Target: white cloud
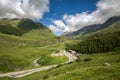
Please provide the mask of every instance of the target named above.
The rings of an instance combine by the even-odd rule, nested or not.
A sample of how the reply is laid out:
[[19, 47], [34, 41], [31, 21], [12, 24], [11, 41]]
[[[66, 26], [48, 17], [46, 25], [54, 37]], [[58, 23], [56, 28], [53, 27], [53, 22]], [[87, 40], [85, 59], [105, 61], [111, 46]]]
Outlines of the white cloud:
[[50, 25], [49, 27], [53, 32], [57, 32], [61, 30], [60, 29], [53, 25]]
[[64, 22], [60, 20], [56, 20], [52, 22], [56, 25], [56, 26], [60, 28], [64, 28], [65, 26]]
[[49, 6], [48, 8], [49, 0], [0, 0], [0, 18], [27, 18], [34, 19], [38, 19], [42, 18], [42, 17], [44, 13], [49, 11]]
[[[60, 20], [52, 21], [54, 25], [52, 26], [55, 27], [59, 27], [56, 29], [58, 30], [59, 28], [60, 30], [61, 25], [61, 22], [64, 22], [64, 24], [63, 23], [62, 25], [64, 25], [64, 28], [65, 29], [60, 32], [67, 32], [65, 31], [72, 32], [81, 28], [85, 26], [91, 25], [94, 24], [99, 24], [104, 22], [109, 18], [113, 16], [117, 16], [120, 15], [120, 1], [118, 0], [100, 0], [100, 1], [96, 3], [97, 9], [91, 13], [90, 14], [86, 12], [78, 13], [74, 15], [68, 15], [66, 14], [64, 15], [62, 20]], [[59, 21], [57, 24], [54, 22]], [[53, 31], [55, 32], [54, 29]]]
[[49, 25], [48, 27], [54, 32], [62, 32], [66, 27], [66, 26], [62, 20], [54, 20], [56, 21], [52, 21], [54, 25]]

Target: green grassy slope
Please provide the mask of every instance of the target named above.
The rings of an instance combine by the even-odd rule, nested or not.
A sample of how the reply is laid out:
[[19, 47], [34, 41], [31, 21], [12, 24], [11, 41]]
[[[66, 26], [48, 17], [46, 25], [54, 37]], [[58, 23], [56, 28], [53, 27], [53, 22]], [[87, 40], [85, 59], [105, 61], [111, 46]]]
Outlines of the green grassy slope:
[[52, 32], [51, 34], [50, 31], [47, 29], [43, 29], [35, 30], [36, 29], [29, 31], [31, 32], [26, 33], [21, 37], [24, 38], [35, 40], [46, 39], [51, 39], [55, 37]]
[[12, 20], [8, 19], [4, 20], [0, 20], [0, 32], [5, 33], [3, 34], [8, 34], [13, 35], [20, 36], [29, 31], [33, 29], [38, 29], [43, 28], [43, 25], [42, 24], [38, 24], [33, 21], [29, 19], [17, 19], [13, 20], [12, 18]]
[[[12, 71], [25, 70], [23, 69], [35, 68], [34, 64], [33, 66], [33, 61], [38, 58], [42, 58], [39, 61], [39, 62], [41, 65], [42, 66], [46, 65], [59, 64], [59, 63], [67, 61], [67, 57], [65, 56], [58, 57], [54, 57], [50, 56], [53, 52], [57, 50], [59, 53], [59, 49], [63, 48], [62, 46], [63, 44], [58, 45], [60, 44], [54, 46], [50, 46], [46, 48], [42, 47], [44, 48], [40, 47], [14, 47], [4, 48], [0, 49], [0, 73], [8, 72]], [[44, 54], [44, 58], [43, 56]]]
[[[57, 38], [53, 33], [48, 31], [49, 30], [43, 30], [45, 29], [41, 30], [31, 30], [30, 32], [26, 33], [22, 36], [7, 35], [7, 34], [0, 33], [0, 48], [13, 47], [20, 47], [27, 46], [25, 47], [30, 46], [37, 47], [49, 45], [55, 44], [59, 42], [59, 38], [58, 40]], [[48, 33], [51, 35], [46, 34]]]
[[0, 48], [2, 49], [3, 48], [16, 47], [30, 46], [34, 46], [34, 45], [33, 41], [26, 39], [18, 37], [20, 36], [9, 35], [1, 33], [0, 34]]
[[[43, 47], [46, 46], [53, 45], [57, 43], [59, 42], [59, 38], [58, 38], [47, 28], [40, 23], [36, 23], [31, 20], [27, 19], [15, 19], [11, 20], [5, 19], [7, 20], [0, 20], [0, 73], [2, 73], [12, 71], [21, 70], [25, 69], [34, 68], [33, 64], [32, 63], [34, 60], [35, 59], [42, 56], [44, 53], [45, 57], [49, 55], [56, 49], [53, 49], [52, 49], [53, 51], [50, 50], [55, 46], [53, 46], [45, 48]], [[51, 62], [48, 64], [54, 64], [66, 61], [68, 59], [65, 57], [58, 58], [49, 56], [48, 59], [49, 61], [51, 58]], [[44, 61], [43, 63], [47, 64], [49, 62]], [[57, 48], [59, 46], [55, 47]], [[43, 48], [41, 48], [42, 46]]]
[[120, 47], [120, 39], [119, 34], [120, 36], [120, 31], [115, 31], [117, 32], [102, 34], [100, 37], [100, 35], [96, 37], [92, 37], [80, 42], [75, 43], [77, 44], [72, 44], [70, 43], [66, 44], [66, 49], [69, 50], [74, 50], [80, 53], [87, 54], [94, 53], [107, 52], [119, 49]]
[[[37, 34], [38, 33], [38, 29], [39, 31], [40, 29], [39, 36], [44, 36], [44, 34], [45, 33], [46, 34], [50, 34], [51, 36], [49, 38], [52, 36], [52, 37], [55, 36], [50, 30], [40, 23], [37, 23], [29, 19], [19, 19], [11, 20], [7, 19], [5, 20], [0, 20], [0, 31], [1, 33], [6, 34], [20, 36], [24, 35], [24, 33], [28, 33], [30, 30], [32, 35], [32, 33], [33, 32], [34, 35], [35, 33], [35, 29]], [[48, 36], [49, 35], [45, 35], [47, 38]], [[33, 31], [32, 30], [31, 32], [32, 29]]]
[[0, 20], [0, 47], [3, 48], [1, 47], [16, 46], [40, 46], [52, 44], [57, 43], [58, 39], [57, 38], [50, 30], [40, 23], [37, 23], [31, 20], [27, 19], [16, 19], [8, 20], [10, 19], [6, 19], [4, 20]]
[[[71, 64], [64, 65], [52, 70], [45, 71], [32, 74], [32, 75], [21, 78], [10, 78], [4, 77], [6, 78], [0, 78], [0, 80], [119, 80], [120, 78], [120, 67], [119, 69], [120, 63], [120, 51], [115, 51], [117, 52], [104, 53], [100, 54], [84, 55], [86, 54], [82, 55], [81, 54], [80, 60]], [[86, 62], [85, 63], [84, 58], [91, 58], [91, 61]], [[110, 63], [110, 66], [105, 66], [103, 65], [105, 62]]]
[[[34, 68], [34, 65], [32, 63], [35, 59], [41, 57], [41, 59], [37, 62], [41, 64], [41, 66], [47, 65], [56, 64], [63, 62], [67, 60], [66, 57], [51, 57], [50, 55], [53, 51], [57, 51], [65, 48], [65, 45], [64, 44], [60, 44], [46, 47], [40, 47], [38, 46], [43, 46], [59, 42], [58, 40], [59, 38], [54, 36], [52, 33], [49, 33], [49, 30], [45, 28], [42, 28], [38, 29], [31, 29], [20, 36], [11, 35], [0, 33], [0, 73], [4, 73], [5, 72], [22, 70], [32, 68]], [[8, 77], [0, 78], [0, 80], [119, 80], [120, 78], [120, 67], [119, 69], [120, 63], [120, 49], [115, 47], [116, 51], [109, 52], [103, 53], [91, 54], [85, 54], [79, 55], [79, 60], [73, 63], [61, 66], [58, 66], [58, 67], [54, 69], [36, 73], [33, 74], [22, 78], [10, 78]], [[110, 41], [113, 40], [112, 42], [118, 42], [114, 40], [120, 39], [119, 38], [119, 31], [120, 33], [119, 26], [119, 22], [112, 24], [110, 27], [100, 31], [93, 33], [89, 35], [86, 35], [87, 39], [86, 37], [87, 40], [89, 36], [89, 40], [88, 41], [84, 41], [83, 45], [87, 43], [89, 43], [89, 41], [94, 41], [95, 38], [102, 40], [106, 42], [105, 44], [109, 44]], [[68, 44], [71, 44], [73, 41], [73, 44], [75, 44], [79, 42], [78, 40], [74, 42], [74, 39], [72, 42], [68, 42]], [[110, 63], [110, 65], [108, 66], [104, 66], [104, 63]], [[98, 41], [97, 45], [101, 44], [98, 39]], [[107, 43], [106, 41], [108, 40], [109, 42]], [[82, 45], [78, 46], [81, 47]], [[87, 46], [89, 45], [84, 45]], [[87, 61], [85, 60], [88, 59]]]

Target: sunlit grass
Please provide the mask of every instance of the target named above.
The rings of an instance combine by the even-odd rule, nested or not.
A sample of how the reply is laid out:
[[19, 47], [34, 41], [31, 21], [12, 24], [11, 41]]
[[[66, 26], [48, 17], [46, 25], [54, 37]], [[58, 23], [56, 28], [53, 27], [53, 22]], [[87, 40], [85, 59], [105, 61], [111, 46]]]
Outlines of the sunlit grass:
[[[49, 70], [41, 72], [35, 73], [31, 75], [21, 78], [13, 79], [15, 78], [0, 78], [0, 80], [43, 80], [41, 79], [46, 80], [118, 80], [120, 79], [119, 75], [120, 77], [120, 67], [119, 69], [120, 63], [120, 51], [115, 51], [117, 52], [113, 52], [98, 54], [82, 55], [80, 60], [71, 64], [66, 64], [68, 65], [61, 66], [52, 70]], [[90, 58], [93, 60], [86, 62], [83, 60], [85, 58]], [[103, 65], [105, 62], [110, 63], [110, 66], [103, 66]]]

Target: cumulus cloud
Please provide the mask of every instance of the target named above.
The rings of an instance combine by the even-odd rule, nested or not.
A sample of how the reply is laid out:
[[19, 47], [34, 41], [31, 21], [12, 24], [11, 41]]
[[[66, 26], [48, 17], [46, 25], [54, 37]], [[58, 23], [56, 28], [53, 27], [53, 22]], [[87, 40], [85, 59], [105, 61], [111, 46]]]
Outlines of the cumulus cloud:
[[64, 29], [66, 26], [63, 21], [59, 20], [54, 20], [56, 21], [52, 21], [56, 26], [57, 27], [61, 29]]
[[[117, 16], [120, 15], [120, 1], [118, 0], [99, 0], [96, 4], [97, 9], [94, 11], [90, 13], [85, 12], [74, 14], [76, 15], [68, 15], [66, 14], [64, 15], [62, 20], [60, 20], [52, 21], [54, 25], [49, 25], [53, 27], [51, 28], [50, 29], [55, 32], [59, 30], [62, 32], [60, 33], [67, 32], [72, 32], [81, 28], [85, 26], [96, 24], [100, 24], [104, 22], [109, 18], [113, 16]], [[64, 28], [65, 29], [61, 30], [61, 23], [56, 22], [58, 23], [56, 24], [55, 22], [57, 21], [62, 22], [62, 24]], [[56, 28], [56, 29], [54, 28], [55, 26]], [[52, 29], [53, 28], [55, 29]]]
[[0, 18], [24, 18], [37, 19], [41, 19], [45, 12], [49, 11], [49, 6], [48, 8], [49, 2], [49, 0], [0, 0]]
[[55, 25], [49, 25], [49, 28], [54, 32], [62, 32], [66, 27], [66, 26], [62, 20], [56, 20], [51, 22]]

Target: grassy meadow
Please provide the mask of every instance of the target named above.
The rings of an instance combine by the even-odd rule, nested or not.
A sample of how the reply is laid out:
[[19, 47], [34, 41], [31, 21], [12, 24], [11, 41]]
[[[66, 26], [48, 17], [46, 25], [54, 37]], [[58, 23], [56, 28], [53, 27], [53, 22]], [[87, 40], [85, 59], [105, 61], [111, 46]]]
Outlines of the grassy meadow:
[[[84, 54], [80, 55], [80, 56], [79, 60], [73, 63], [62, 66], [59, 66], [59, 67], [52, 70], [49, 70], [41, 72], [35, 73], [31, 75], [21, 78], [7, 78], [9, 77], [0, 78], [0, 80], [120, 80], [120, 67], [119, 69], [120, 63], [120, 51], [116, 51], [112, 52], [97, 54], [86, 54], [88, 55]], [[105, 67], [104, 63], [108, 63], [111, 65], [106, 66]], [[86, 58], [90, 58], [90, 60], [86, 61], [85, 60]]]
[[[63, 44], [58, 45], [60, 44], [56, 45], [46, 47], [48, 48], [40, 47], [12, 47], [4, 48], [0, 49], [0, 73], [8, 72], [13, 71], [17, 71], [26, 69], [35, 68], [34, 64], [33, 66], [33, 61], [38, 58], [42, 58], [37, 62], [41, 64], [41, 66], [47, 65], [58, 64], [62, 62], [63, 62], [67, 61], [67, 57], [63, 56], [59, 57], [53, 57], [50, 55], [54, 52], [52, 51], [57, 51], [59, 52], [58, 48], [60, 49], [61, 47], [61, 50], [63, 46], [62, 46]], [[44, 54], [44, 58], [43, 56]]]
[[[0, 20], [0, 74], [10, 72], [36, 68], [36, 66], [33, 64], [34, 60], [40, 58], [37, 62], [41, 65], [37, 67], [39, 67], [48, 65], [59, 64], [68, 60], [69, 59], [65, 56], [58, 56], [60, 57], [50, 56], [53, 52], [57, 53], [62, 49], [70, 50], [74, 50], [79, 53], [78, 54], [79, 59], [73, 62], [74, 63], [69, 63], [64, 65], [60, 65], [53, 69], [50, 69], [45, 71], [39, 72], [20, 78], [0, 77], [0, 80], [120, 80], [120, 47], [119, 43], [120, 43], [119, 35], [120, 31], [119, 27], [120, 21], [116, 23], [109, 26], [109, 27], [90, 34], [87, 34], [82, 37], [80, 35], [72, 37], [65, 38], [64, 36], [62, 37], [56, 36], [47, 28], [43, 25], [35, 22], [28, 19], [20, 19], [22, 20], [16, 19], [18, 20]], [[68, 45], [68, 49], [65, 48], [67, 48], [66, 44], [73, 44], [75, 46], [70, 46]], [[81, 50], [85, 50], [83, 52], [79, 51]], [[95, 52], [93, 51], [98, 50]]]

